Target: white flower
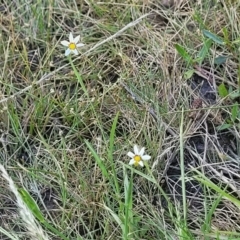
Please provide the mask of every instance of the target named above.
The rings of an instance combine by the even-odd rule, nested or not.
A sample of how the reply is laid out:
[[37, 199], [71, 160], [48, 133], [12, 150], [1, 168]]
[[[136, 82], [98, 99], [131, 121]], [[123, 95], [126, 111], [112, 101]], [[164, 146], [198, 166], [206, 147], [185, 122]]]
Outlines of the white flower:
[[137, 145], [134, 145], [134, 153], [130, 152], [127, 153], [127, 154], [131, 159], [129, 163], [131, 165], [133, 165], [134, 163], [135, 166], [140, 165], [142, 168], [144, 165], [143, 161], [149, 160], [152, 157], [148, 155], [143, 155], [145, 150], [145, 148], [144, 147], [140, 149], [139, 149]]
[[69, 36], [69, 41], [63, 40], [65, 41], [61, 41], [61, 44], [67, 47], [68, 47], [66, 51], [65, 52], [65, 56], [67, 56], [72, 52], [76, 55], [78, 55], [77, 47], [81, 47], [85, 45], [86, 44], [81, 43], [78, 43], [80, 39], [80, 35], [76, 36], [78, 37], [73, 38], [73, 36], [71, 32]]

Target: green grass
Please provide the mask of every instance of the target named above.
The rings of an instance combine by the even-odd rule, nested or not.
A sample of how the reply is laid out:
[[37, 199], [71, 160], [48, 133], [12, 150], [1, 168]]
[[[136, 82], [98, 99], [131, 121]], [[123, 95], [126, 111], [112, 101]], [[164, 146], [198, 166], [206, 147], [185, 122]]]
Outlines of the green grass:
[[[0, 164], [4, 166], [9, 176], [1, 175], [0, 202], [0, 239], [121, 239], [126, 240], [137, 239], [144, 240], [164, 239], [168, 240], [205, 239], [240, 239], [240, 199], [239, 142], [240, 22], [239, 18], [240, 4], [236, 1], [202, 1], [197, 3], [187, 0], [175, 2], [172, 7], [168, 6], [171, 1], [123, 1], [37, 1], [31, 4], [19, 0], [14, 3], [6, 0], [0, 6], [1, 15], [0, 62]], [[146, 149], [151, 158], [143, 167], [130, 166], [127, 154], [135, 144]], [[79, 55], [64, 56], [65, 47], [59, 43], [67, 39], [71, 31], [74, 36], [81, 35], [81, 42], [86, 45], [79, 49]], [[18, 193], [13, 189], [10, 178], [18, 189]]]

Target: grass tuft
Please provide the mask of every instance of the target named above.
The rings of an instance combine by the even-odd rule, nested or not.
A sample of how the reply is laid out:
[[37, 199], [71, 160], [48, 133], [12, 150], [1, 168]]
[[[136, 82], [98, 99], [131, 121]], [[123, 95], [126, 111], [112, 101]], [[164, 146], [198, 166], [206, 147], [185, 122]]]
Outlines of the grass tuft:
[[[239, 163], [239, 138], [240, 34], [239, 1], [189, 1], [154, 0], [124, 1], [61, 1], [39, 1], [33, 2], [4, 0], [0, 5], [0, 24], [1, 28], [0, 49], [0, 160], [2, 176], [0, 192], [0, 239], [125, 239], [181, 239], [239, 239], [240, 224], [239, 199], [240, 180]], [[146, 149], [151, 158], [143, 167], [130, 166], [127, 154], [135, 144]], [[78, 49], [79, 55], [64, 56], [65, 48], [60, 41], [67, 40], [70, 32], [75, 36], [81, 35], [80, 42], [86, 45]]]

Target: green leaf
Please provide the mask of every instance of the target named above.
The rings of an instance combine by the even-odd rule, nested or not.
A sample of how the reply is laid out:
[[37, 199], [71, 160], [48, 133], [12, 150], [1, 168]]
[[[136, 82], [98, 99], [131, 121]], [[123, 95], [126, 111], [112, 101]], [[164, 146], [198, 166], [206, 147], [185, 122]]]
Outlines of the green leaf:
[[176, 44], [175, 47], [178, 52], [184, 60], [188, 63], [192, 63], [193, 61], [191, 57], [188, 53], [184, 48], [184, 47], [178, 44]]
[[218, 132], [219, 131], [220, 131], [231, 128], [232, 126], [232, 124], [223, 124], [217, 127]]
[[214, 60], [214, 64], [219, 65], [220, 65], [225, 63], [228, 57], [226, 56], [218, 56], [220, 57], [216, 57]]
[[235, 40], [231, 42], [234, 44], [236, 44], [240, 43], [240, 37]]
[[228, 95], [228, 91], [225, 86], [224, 83], [222, 83], [218, 86], [218, 90], [220, 97], [224, 98], [225, 97]]
[[198, 55], [199, 60], [198, 61], [200, 65], [202, 63], [209, 52], [209, 50], [212, 44], [212, 40], [211, 39], [207, 39], [204, 43], [204, 44], [200, 51]]
[[224, 37], [224, 41], [228, 43], [229, 43], [229, 33], [226, 27], [225, 26], [222, 30]]
[[214, 34], [209, 31], [205, 30], [203, 30], [203, 34], [204, 36], [209, 38], [210, 39], [211, 39], [216, 43], [223, 45], [225, 44], [224, 40], [220, 37]]
[[240, 92], [239, 92], [233, 91], [235, 92], [231, 92], [229, 95], [231, 99], [234, 99], [240, 97]]
[[230, 85], [228, 89], [228, 93], [231, 94], [233, 91], [233, 87]]
[[18, 190], [24, 202], [31, 211], [36, 218], [41, 222], [44, 222], [45, 220], [37, 204], [33, 198], [31, 196], [25, 189], [21, 188], [18, 189]]
[[231, 116], [233, 123], [235, 121], [238, 115], [238, 111], [239, 113], [238, 108], [238, 103], [234, 103], [236, 104], [232, 107], [231, 112]]
[[195, 71], [194, 69], [191, 69], [185, 72], [184, 73], [184, 79], [187, 80], [191, 78]]

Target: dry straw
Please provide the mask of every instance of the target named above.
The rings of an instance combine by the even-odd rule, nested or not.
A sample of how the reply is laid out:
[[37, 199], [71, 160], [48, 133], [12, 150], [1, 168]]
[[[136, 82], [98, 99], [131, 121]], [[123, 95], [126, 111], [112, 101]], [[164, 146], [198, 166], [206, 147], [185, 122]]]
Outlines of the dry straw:
[[28, 231], [27, 233], [32, 239], [41, 240], [48, 240], [49, 238], [44, 234], [43, 230], [39, 224], [37, 223], [35, 218], [31, 211], [24, 202], [15, 185], [13, 181], [8, 174], [3, 165], [0, 164], [0, 170], [2, 173], [3, 178], [7, 181], [9, 185], [9, 189], [12, 191], [15, 196], [17, 201], [16, 203], [18, 207], [20, 216], [22, 219], [24, 223], [24, 225]]

